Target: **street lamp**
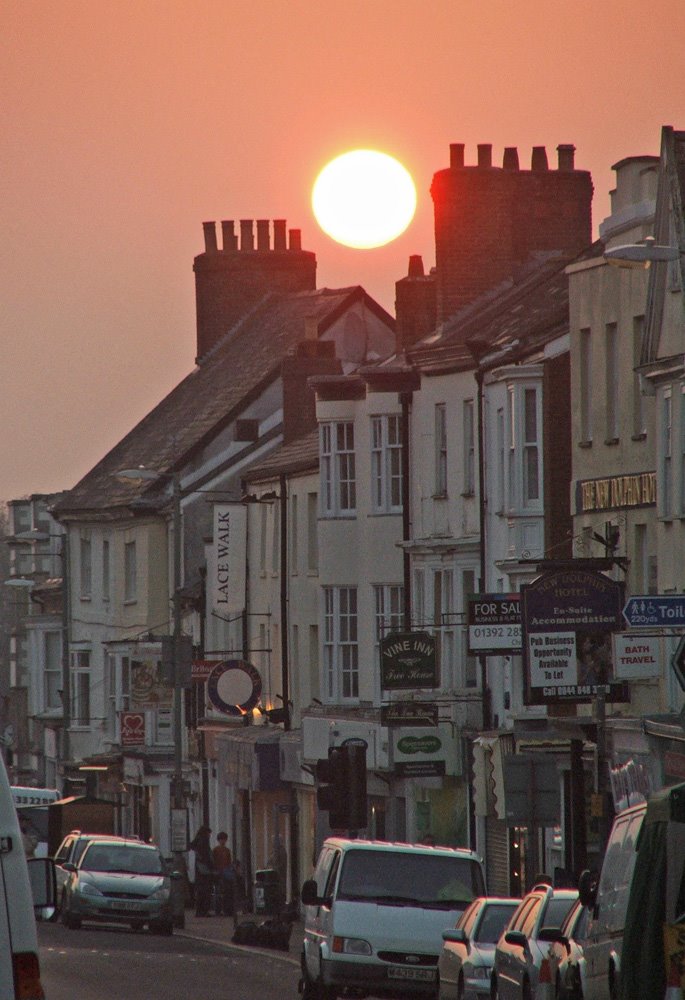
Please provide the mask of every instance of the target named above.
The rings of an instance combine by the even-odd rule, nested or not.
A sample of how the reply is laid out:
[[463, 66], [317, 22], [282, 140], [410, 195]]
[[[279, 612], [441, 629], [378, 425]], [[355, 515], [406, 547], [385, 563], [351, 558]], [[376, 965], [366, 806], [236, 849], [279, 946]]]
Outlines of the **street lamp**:
[[654, 237], [646, 237], [642, 242], [635, 244], [629, 244], [613, 247], [606, 250], [603, 255], [605, 260], [611, 265], [626, 268], [648, 268], [652, 262], [670, 262], [679, 260], [683, 253], [678, 247], [657, 244]]
[[173, 570], [172, 619], [173, 665], [173, 716], [174, 762], [172, 785], [173, 811], [171, 816], [170, 847], [174, 853], [182, 853], [184, 848], [178, 847], [174, 850], [174, 841], [185, 839], [185, 823], [182, 835], [180, 829], [176, 831], [175, 819], [185, 810], [183, 787], [182, 720], [182, 687], [180, 646], [182, 629], [181, 602], [181, 498], [180, 477], [177, 471], [169, 473], [156, 471], [142, 467], [121, 470], [115, 474], [116, 478], [124, 481], [147, 482], [170, 480], [172, 487]]

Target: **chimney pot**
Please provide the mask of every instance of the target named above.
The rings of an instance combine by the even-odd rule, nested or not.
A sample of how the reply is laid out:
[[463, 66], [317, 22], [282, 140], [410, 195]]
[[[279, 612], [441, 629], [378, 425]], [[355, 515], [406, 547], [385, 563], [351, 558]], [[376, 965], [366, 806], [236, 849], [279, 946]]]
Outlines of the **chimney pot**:
[[260, 251], [270, 251], [270, 232], [269, 230], [270, 224], [269, 220], [257, 220], [257, 249]]
[[450, 144], [450, 168], [464, 168], [464, 156], [465, 144], [461, 143]]
[[203, 226], [205, 249], [206, 252], [217, 252], [216, 225], [214, 221], [209, 222], [204, 222]]
[[545, 146], [534, 146], [532, 149], [531, 170], [536, 171], [544, 171], [548, 170], [548, 163], [546, 150]]
[[477, 148], [478, 152], [478, 168], [488, 168], [492, 166], [492, 144], [478, 144]]
[[289, 229], [289, 247], [290, 251], [301, 251], [301, 229]]
[[254, 250], [254, 243], [253, 220], [240, 220], [240, 251], [250, 251]]
[[413, 278], [424, 277], [424, 267], [421, 255], [411, 255], [409, 258], [408, 273], [408, 277]]
[[275, 219], [273, 223], [274, 231], [274, 251], [284, 251], [287, 249], [286, 226], [286, 220], [280, 219]]
[[225, 220], [221, 222], [222, 232], [222, 244], [224, 252], [236, 251], [238, 248], [238, 244], [237, 237], [235, 233], [235, 226], [233, 220]]
[[572, 144], [561, 144], [557, 146], [558, 160], [558, 170], [574, 171], [574, 162], [575, 146]]
[[517, 147], [505, 147], [503, 158], [503, 168], [510, 170], [519, 170], [519, 160]]

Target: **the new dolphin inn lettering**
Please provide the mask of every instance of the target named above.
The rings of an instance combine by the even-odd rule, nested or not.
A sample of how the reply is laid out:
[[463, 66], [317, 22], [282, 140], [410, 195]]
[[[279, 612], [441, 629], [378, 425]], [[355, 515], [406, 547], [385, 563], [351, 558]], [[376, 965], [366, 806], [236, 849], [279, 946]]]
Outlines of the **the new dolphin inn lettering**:
[[656, 472], [648, 471], [597, 479], [578, 481], [576, 485], [576, 504], [578, 513], [614, 509], [650, 506], [656, 505]]

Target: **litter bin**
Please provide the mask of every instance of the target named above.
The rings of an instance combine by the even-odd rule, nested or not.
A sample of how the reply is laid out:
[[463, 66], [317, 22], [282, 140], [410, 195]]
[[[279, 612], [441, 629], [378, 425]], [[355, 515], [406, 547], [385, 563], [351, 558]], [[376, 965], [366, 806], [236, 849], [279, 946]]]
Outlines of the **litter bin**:
[[279, 911], [281, 900], [280, 884], [278, 871], [274, 869], [255, 870], [254, 891], [255, 914], [274, 915]]

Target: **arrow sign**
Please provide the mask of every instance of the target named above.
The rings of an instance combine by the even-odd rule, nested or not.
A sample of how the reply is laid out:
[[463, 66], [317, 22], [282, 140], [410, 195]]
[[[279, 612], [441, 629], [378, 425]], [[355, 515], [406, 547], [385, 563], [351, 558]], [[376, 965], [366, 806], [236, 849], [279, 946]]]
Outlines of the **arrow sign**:
[[[671, 665], [676, 675], [676, 678], [682, 690], [685, 691], [685, 635], [680, 640], [677, 648], [671, 658]], [[685, 707], [680, 717], [684, 729], [685, 711]]]
[[623, 610], [623, 615], [628, 625], [633, 628], [673, 627], [685, 629], [685, 594], [657, 595], [632, 596], [626, 604]]

